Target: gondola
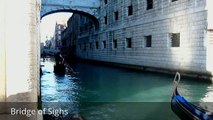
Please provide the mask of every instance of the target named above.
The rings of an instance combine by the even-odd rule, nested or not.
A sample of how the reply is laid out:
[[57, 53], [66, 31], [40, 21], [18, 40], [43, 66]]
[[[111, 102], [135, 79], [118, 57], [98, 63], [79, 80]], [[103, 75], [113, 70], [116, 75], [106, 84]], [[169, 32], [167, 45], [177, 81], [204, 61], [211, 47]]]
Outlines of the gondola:
[[66, 70], [65, 65], [66, 64], [55, 64], [54, 67], [54, 73], [57, 75], [61, 76], [65, 75], [65, 70], [66, 72], [65, 68]]
[[174, 79], [174, 83], [172, 95], [171, 100], [171, 108], [172, 110], [180, 119], [185, 120], [213, 120], [213, 113], [208, 111], [187, 101], [184, 97], [180, 95], [177, 89], [178, 84], [180, 80], [180, 74], [177, 72]]

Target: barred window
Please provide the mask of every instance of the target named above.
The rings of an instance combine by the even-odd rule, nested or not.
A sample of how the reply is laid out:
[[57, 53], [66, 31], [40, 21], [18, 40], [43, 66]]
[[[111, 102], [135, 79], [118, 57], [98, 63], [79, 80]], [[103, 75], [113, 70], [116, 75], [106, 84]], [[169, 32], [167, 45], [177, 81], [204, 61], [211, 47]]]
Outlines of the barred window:
[[90, 49], [92, 49], [92, 43], [91, 42], [89, 43]]
[[126, 48], [131, 48], [132, 46], [132, 38], [126, 38]]
[[90, 20], [89, 24], [89, 28], [90, 30], [93, 26], [93, 24]]
[[83, 32], [83, 27], [81, 25], [80, 30], [80, 32]]
[[153, 0], [147, 0], [147, 10], [154, 8], [153, 7]]
[[169, 34], [171, 42], [171, 47], [180, 47], [180, 33], [171, 33]]
[[133, 6], [131, 5], [129, 6], [128, 7], [128, 16], [133, 15]]
[[104, 19], [104, 23], [107, 24], [107, 16], [105, 16]]
[[88, 29], [88, 27], [86, 23], [84, 26], [85, 31], [89, 30]]
[[145, 38], [145, 47], [151, 47], [152, 45], [152, 36], [150, 35], [148, 36], [143, 37]]
[[83, 45], [79, 44], [79, 49], [82, 50], [82, 46]]
[[96, 41], [96, 49], [100, 48], [99, 47], [98, 41]]
[[117, 48], [117, 40], [113, 40], [113, 48]]
[[118, 20], [118, 11], [114, 12], [114, 19], [117, 20]]
[[106, 41], [103, 41], [102, 45], [103, 43], [103, 48], [106, 48]]
[[104, 3], [107, 4], [109, 2], [106, 0], [104, 0]]
[[84, 43], [84, 47], [83, 50], [86, 51], [86, 46], [87, 48], [86, 43]]

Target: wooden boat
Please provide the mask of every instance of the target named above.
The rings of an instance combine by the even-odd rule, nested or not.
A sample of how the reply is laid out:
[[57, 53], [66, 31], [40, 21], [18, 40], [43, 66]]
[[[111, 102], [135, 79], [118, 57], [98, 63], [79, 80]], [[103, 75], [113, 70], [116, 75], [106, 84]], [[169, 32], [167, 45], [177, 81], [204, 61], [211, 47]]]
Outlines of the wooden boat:
[[65, 73], [65, 65], [63, 64], [55, 64], [54, 67], [54, 73], [58, 75], [64, 75]]
[[180, 74], [177, 72], [174, 79], [174, 86], [172, 95], [171, 104], [171, 108], [174, 113], [180, 118], [183, 120], [213, 120], [213, 113], [208, 111], [189, 102], [183, 97], [180, 95], [177, 89], [178, 84], [180, 80]]

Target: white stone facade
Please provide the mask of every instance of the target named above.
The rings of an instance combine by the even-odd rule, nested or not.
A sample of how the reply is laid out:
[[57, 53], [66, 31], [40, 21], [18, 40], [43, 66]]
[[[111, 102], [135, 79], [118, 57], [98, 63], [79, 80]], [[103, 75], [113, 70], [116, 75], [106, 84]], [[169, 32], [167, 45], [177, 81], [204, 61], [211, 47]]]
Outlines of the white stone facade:
[[[153, 8], [148, 10], [147, 9], [147, 0], [108, 0], [106, 5], [102, 0], [100, 10], [100, 29], [92, 34], [88, 35], [87, 39], [83, 40], [81, 38], [87, 34], [80, 35], [78, 41], [77, 46], [86, 44], [86, 50], [83, 50], [77, 47], [77, 53], [78, 57], [85, 59], [117, 63], [131, 65], [135, 65], [139, 67], [149, 67], [157, 69], [158, 68], [175, 71], [182, 71], [206, 74], [211, 74], [212, 70], [209, 66], [213, 66], [213, 62], [210, 61], [211, 52], [210, 51], [212, 47], [209, 41], [213, 40], [212, 35], [210, 24], [212, 24], [208, 17], [211, 12], [207, 6], [209, 1], [203, 0], [178, 0], [173, 2], [170, 0], [153, 0]], [[180, 35], [180, 43], [178, 47], [173, 47], [172, 48], [170, 34], [177, 33]], [[151, 47], [146, 47], [146, 36], [148, 36], [151, 35]], [[131, 47], [127, 48], [127, 38], [131, 38]], [[128, 15], [128, 6], [132, 6], [132, 15]], [[117, 40], [117, 48], [113, 48], [113, 40]], [[115, 20], [115, 12], [118, 11], [118, 20]], [[98, 42], [98, 50], [96, 47], [96, 42]], [[91, 43], [93, 47], [89, 47]]]
[[[10, 119], [33, 120], [37, 119], [37, 116], [34, 116], [31, 118], [24, 117], [19, 115], [15, 116], [11, 116], [10, 111], [10, 105], [14, 104], [18, 102], [21, 104], [16, 104], [16, 107], [29, 107], [32, 109], [37, 110], [37, 103], [39, 94], [39, 77], [40, 55], [40, 30], [39, 32], [40, 26], [40, 10], [41, 4], [39, 0], [22, 0], [18, 1], [8, 0], [1, 0], [0, 3], [1, 14], [0, 19], [1, 26], [0, 29], [0, 37], [1, 35], [0, 44], [0, 77], [0, 102], [2, 102], [0, 106], [0, 114], [1, 112], [0, 119], [3, 120]], [[3, 102], [5, 106], [2, 106]]]

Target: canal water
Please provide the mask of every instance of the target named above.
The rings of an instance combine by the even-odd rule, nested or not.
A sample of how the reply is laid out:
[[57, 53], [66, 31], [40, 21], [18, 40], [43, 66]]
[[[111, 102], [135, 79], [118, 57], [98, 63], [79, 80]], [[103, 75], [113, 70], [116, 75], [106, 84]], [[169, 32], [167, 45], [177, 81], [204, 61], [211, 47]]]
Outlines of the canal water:
[[[61, 110], [67, 110], [66, 113], [73, 114], [79, 114], [88, 120], [154, 120], [158, 119], [167, 120], [178, 120], [179, 118], [171, 111], [170, 104], [170, 96], [171, 98], [173, 80], [174, 76], [151, 73], [118, 68], [94, 65], [87, 64], [83, 63], [79, 63], [71, 67], [78, 73], [74, 74], [67, 72], [65, 76], [58, 76], [53, 73], [54, 60], [49, 59], [44, 62], [41, 62], [43, 74], [41, 77], [41, 89], [43, 108], [51, 107], [55, 105], [59, 105]], [[183, 78], [180, 83], [178, 89], [183, 96], [191, 102], [202, 102], [209, 99], [213, 90], [213, 86], [209, 83], [204, 82], [200, 82], [200, 80], [188, 78]]]

